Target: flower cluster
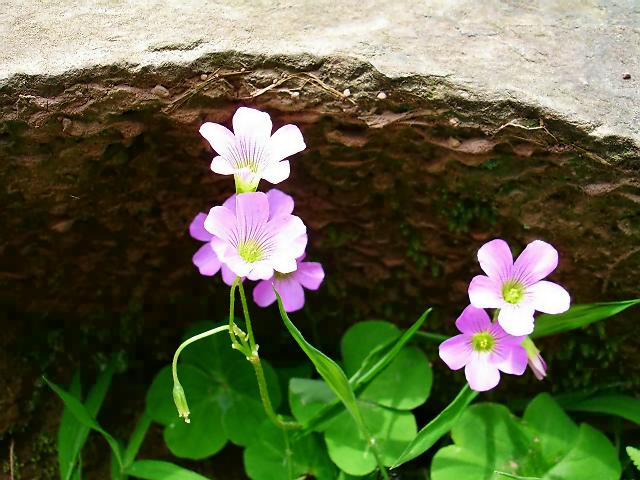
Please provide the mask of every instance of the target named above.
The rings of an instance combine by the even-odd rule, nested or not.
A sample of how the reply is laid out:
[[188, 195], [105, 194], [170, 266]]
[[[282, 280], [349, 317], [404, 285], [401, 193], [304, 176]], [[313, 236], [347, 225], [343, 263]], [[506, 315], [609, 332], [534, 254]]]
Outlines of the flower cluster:
[[221, 125], [208, 122], [201, 126], [200, 132], [218, 154], [212, 161], [211, 168], [217, 174], [234, 175], [237, 193], [228, 198], [221, 206], [214, 206], [208, 214], [198, 213], [189, 228], [192, 238], [205, 242], [193, 256], [193, 262], [202, 275], [212, 276], [220, 271], [224, 282], [230, 286], [237, 278], [259, 281], [252, 293], [255, 303], [264, 308], [276, 301], [275, 288], [281, 296], [285, 310], [289, 312], [301, 309], [304, 304], [304, 289], [317, 290], [324, 279], [324, 270], [318, 262], [304, 262], [307, 237], [306, 227], [300, 218], [292, 214], [294, 207], [294, 198], [276, 189], [272, 189], [265, 193], [256, 191], [261, 178], [275, 184], [289, 178], [290, 164], [286, 158], [304, 149], [305, 145], [300, 130], [295, 125], [284, 125], [271, 136], [272, 124], [269, 114], [251, 108], [239, 107], [232, 120], [234, 132]]
[[[534, 311], [556, 314], [569, 310], [570, 296], [563, 287], [543, 279], [558, 266], [558, 252], [546, 242], [537, 240], [529, 244], [514, 262], [510, 248], [504, 240], [495, 239], [482, 246], [478, 252], [478, 261], [485, 274], [473, 277], [468, 290], [470, 302], [455, 323], [461, 334], [444, 341], [439, 348], [440, 357], [453, 371], [465, 367], [465, 375], [471, 388], [478, 391], [484, 391], [494, 388], [500, 381], [500, 372], [522, 376], [528, 364], [539, 381], [546, 376], [546, 364], [528, 335], [534, 331]], [[493, 323], [486, 312], [485, 308], [495, 308]]]

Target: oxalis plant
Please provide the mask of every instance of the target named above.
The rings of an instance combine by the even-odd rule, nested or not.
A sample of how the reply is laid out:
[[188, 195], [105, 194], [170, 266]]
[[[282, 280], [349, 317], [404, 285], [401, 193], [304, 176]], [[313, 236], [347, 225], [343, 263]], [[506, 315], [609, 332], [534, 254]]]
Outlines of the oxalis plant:
[[[318, 290], [326, 274], [319, 263], [306, 260], [307, 228], [294, 211], [294, 198], [278, 190], [258, 191], [262, 179], [275, 185], [289, 178], [289, 157], [307, 148], [299, 128], [288, 124], [273, 132], [269, 114], [241, 106], [233, 116], [233, 132], [220, 124], [204, 123], [199, 131], [217, 153], [211, 164], [214, 173], [234, 176], [236, 193], [207, 213], [197, 213], [189, 228], [191, 236], [202, 243], [192, 260], [203, 276], [221, 275], [229, 290], [229, 316], [222, 324], [198, 323], [176, 350], [172, 364], [159, 372], [148, 391], [145, 411], [126, 448], [94, 420], [108, 386], [102, 373], [86, 400], [82, 402], [77, 377], [68, 392], [50, 383], [65, 404], [59, 447], [62, 479], [81, 478], [80, 450], [90, 428], [102, 433], [113, 450], [113, 478], [203, 480], [201, 475], [166, 461], [135, 459], [151, 421], [164, 425], [164, 441], [174, 456], [198, 460], [218, 453], [229, 441], [244, 448], [243, 461], [248, 476], [254, 480], [390, 478], [394, 469], [424, 454], [450, 432], [453, 444], [439, 449], [433, 456], [430, 477], [435, 480], [486, 479], [617, 479], [638, 460], [638, 450], [629, 445], [624, 467], [620, 462], [620, 435], [615, 447], [603, 433], [586, 424], [578, 425], [565, 412], [571, 410], [610, 414], [640, 424], [640, 403], [630, 396], [596, 392], [575, 392], [562, 396], [538, 395], [526, 405], [518, 418], [504, 406], [490, 403], [471, 404], [478, 394], [497, 387], [502, 374], [523, 375], [528, 367], [539, 381], [547, 376], [547, 366], [533, 339], [577, 328], [611, 316], [635, 304], [640, 300], [570, 306], [570, 295], [562, 286], [544, 279], [558, 266], [558, 251], [548, 243], [536, 239], [514, 260], [509, 244], [498, 238], [480, 246], [477, 256], [482, 274], [472, 278], [468, 288], [469, 302], [454, 323], [460, 333], [452, 338], [421, 330], [430, 308], [405, 332], [386, 321], [363, 321], [349, 328], [340, 342], [341, 359], [338, 363], [310, 344], [287, 315], [304, 307], [306, 290]], [[246, 285], [253, 281], [251, 300], [261, 308], [276, 304], [284, 325], [318, 374], [305, 366], [275, 369], [262, 359], [252, 326]], [[439, 356], [452, 371], [464, 369], [466, 384], [445, 409], [419, 430], [412, 411], [427, 401], [433, 381], [430, 363], [418, 344], [422, 341], [439, 343]], [[81, 433], [69, 449], [69, 424]]]

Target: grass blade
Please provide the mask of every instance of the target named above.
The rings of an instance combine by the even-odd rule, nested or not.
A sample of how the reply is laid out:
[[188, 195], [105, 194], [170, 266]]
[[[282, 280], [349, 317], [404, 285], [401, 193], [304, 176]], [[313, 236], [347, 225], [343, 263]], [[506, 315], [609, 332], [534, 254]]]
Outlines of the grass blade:
[[[75, 417], [65, 405], [62, 415], [57, 435], [57, 442], [58, 458], [60, 478], [64, 480], [68, 480], [73, 477], [78, 459], [78, 455], [85, 441], [79, 441], [78, 435], [78, 431], [85, 428], [82, 424], [77, 421]], [[79, 400], [81, 400], [81, 389], [80, 376], [77, 370], [73, 376], [71, 384], [68, 392]]]
[[152, 460], [139, 460], [128, 467], [125, 471], [129, 476], [145, 480], [208, 480], [207, 478], [197, 473], [169, 462]]
[[418, 433], [415, 439], [407, 446], [405, 450], [396, 461], [393, 467], [393, 469], [417, 457], [428, 450], [432, 446], [441, 438], [449, 432], [471, 401], [476, 397], [478, 393], [470, 389], [466, 384], [452, 402], [437, 416], [422, 429]]
[[151, 418], [144, 412], [138, 422], [129, 440], [129, 442], [124, 452], [123, 461], [125, 468], [133, 463], [142, 443], [151, 424]]
[[122, 458], [119, 445], [115, 439], [99, 425], [95, 419], [78, 399], [55, 384], [51, 382], [45, 377], [43, 377], [48, 386], [54, 391], [77, 420], [86, 427], [94, 430], [101, 434], [105, 439], [111, 448], [119, 466], [122, 467]]
[[630, 307], [640, 303], [640, 299], [632, 299], [623, 301], [588, 304], [578, 304], [574, 305], [566, 312], [554, 315], [548, 314], [541, 315], [536, 319], [534, 333], [530, 336], [533, 338], [538, 338], [575, 329], [608, 318], [621, 312]]

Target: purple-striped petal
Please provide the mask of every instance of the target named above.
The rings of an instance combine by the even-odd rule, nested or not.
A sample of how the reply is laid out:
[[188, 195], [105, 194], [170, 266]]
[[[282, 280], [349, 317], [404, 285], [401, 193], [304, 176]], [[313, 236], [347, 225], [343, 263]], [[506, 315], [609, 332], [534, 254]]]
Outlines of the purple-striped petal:
[[282, 299], [283, 305], [286, 312], [291, 312], [299, 310], [303, 307], [305, 302], [304, 291], [301, 285], [291, 277], [281, 280], [275, 280], [274, 285]]
[[463, 311], [457, 319], [455, 323], [458, 330], [467, 335], [472, 335], [479, 332], [486, 331], [491, 327], [491, 321], [485, 310], [469, 305]]
[[189, 227], [189, 232], [191, 237], [198, 240], [207, 242], [210, 241], [213, 235], [206, 230], [204, 226], [204, 223], [207, 217], [206, 213], [201, 212], [197, 214], [191, 223]]
[[292, 214], [294, 207], [294, 201], [292, 197], [275, 188], [270, 190], [266, 193], [269, 203], [269, 218], [272, 219], [280, 216]]
[[256, 286], [253, 291], [253, 297], [254, 301], [257, 305], [261, 307], [265, 307], [270, 305], [276, 301], [276, 296], [273, 287], [273, 283], [272, 279], [260, 281]]
[[270, 140], [270, 148], [272, 161], [280, 161], [305, 149], [306, 147], [301, 131], [297, 126], [289, 124], [278, 129], [272, 136]]
[[264, 228], [269, 216], [269, 203], [266, 194], [259, 192], [250, 192], [236, 195], [236, 216], [239, 229], [240, 239], [252, 238], [257, 233], [258, 229]]
[[227, 240], [232, 237], [237, 228], [237, 224], [236, 215], [226, 207], [222, 206], [215, 206], [210, 211], [204, 223], [204, 228], [214, 236], [224, 240]]
[[234, 134], [224, 126], [211, 122], [207, 122], [200, 126], [199, 132], [210, 144], [213, 149], [221, 156], [226, 156], [235, 143], [236, 140]]
[[250, 149], [252, 145], [264, 147], [271, 135], [272, 127], [272, 123], [269, 114], [255, 109], [244, 107], [239, 107], [232, 119], [234, 133], [236, 137], [241, 137], [247, 144]]
[[499, 383], [500, 375], [498, 368], [490, 363], [488, 354], [479, 354], [474, 352], [470, 361], [465, 367], [465, 375], [471, 389], [482, 392], [492, 389]]
[[252, 269], [246, 275], [249, 280], [266, 280], [273, 277], [274, 271], [273, 261], [258, 261], [250, 264]]
[[520, 279], [526, 286], [530, 286], [549, 275], [557, 266], [558, 262], [558, 252], [552, 245], [540, 240], [536, 240], [527, 245], [527, 246], [514, 263], [514, 278]]
[[498, 281], [483, 275], [478, 275], [473, 278], [468, 289], [469, 298], [472, 305], [478, 308], [500, 308], [504, 302], [501, 291], [501, 286]]
[[200, 274], [207, 276], [213, 276], [221, 269], [221, 263], [218, 257], [214, 251], [210, 243], [206, 243], [193, 255], [192, 260], [195, 266], [198, 267]]
[[547, 281], [540, 281], [527, 288], [527, 292], [531, 297], [531, 302], [534, 308], [541, 312], [552, 314], [556, 314], [564, 312], [568, 310], [570, 306], [570, 295], [564, 288], [557, 284]]
[[518, 336], [522, 336], [532, 334], [534, 327], [534, 320], [533, 316], [534, 312], [534, 308], [527, 305], [514, 305], [505, 303], [500, 310], [498, 317], [498, 322], [505, 332], [511, 335]]
[[457, 335], [442, 342], [439, 347], [439, 356], [447, 365], [451, 370], [457, 370], [463, 367], [471, 360], [472, 352], [470, 337], [466, 335]]
[[300, 262], [297, 269], [294, 274], [294, 278], [305, 288], [311, 290], [317, 290], [320, 286], [325, 276], [323, 268], [321, 264], [317, 262]]
[[491, 279], [502, 280], [508, 276], [513, 264], [513, 259], [511, 251], [507, 243], [501, 239], [495, 239], [484, 244], [479, 250], [477, 256], [479, 262], [482, 269]]

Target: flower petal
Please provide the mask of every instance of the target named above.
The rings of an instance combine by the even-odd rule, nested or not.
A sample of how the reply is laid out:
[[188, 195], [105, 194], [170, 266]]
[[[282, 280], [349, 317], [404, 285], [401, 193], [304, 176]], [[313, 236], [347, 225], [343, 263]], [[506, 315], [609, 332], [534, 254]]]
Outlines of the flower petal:
[[227, 208], [223, 206], [215, 206], [210, 211], [204, 222], [204, 226], [207, 231], [213, 235], [221, 239], [228, 240], [237, 229], [237, 224], [236, 215]]
[[273, 184], [277, 184], [288, 178], [290, 174], [290, 165], [288, 160], [284, 160], [278, 162], [270, 163], [264, 170], [261, 175], [264, 179]]
[[478, 275], [473, 278], [469, 286], [468, 291], [470, 301], [473, 306], [479, 308], [500, 308], [504, 302], [501, 293], [501, 287], [497, 280], [494, 280], [486, 276]]
[[218, 257], [214, 251], [210, 243], [206, 243], [193, 255], [192, 260], [195, 266], [198, 267], [200, 274], [207, 276], [213, 276], [221, 269], [221, 263]]
[[555, 283], [547, 281], [540, 281], [535, 284], [527, 288], [527, 292], [531, 297], [530, 301], [535, 310], [546, 313], [552, 314], [556, 314], [564, 312], [568, 310], [570, 306], [570, 295], [563, 287]]
[[277, 241], [279, 245], [284, 246], [291, 250], [290, 253], [294, 259], [302, 255], [306, 246], [306, 242], [302, 243], [303, 240], [298, 237], [306, 236], [306, 227], [300, 218], [292, 215], [275, 218], [269, 221], [268, 225], [268, 229]]
[[322, 282], [325, 276], [323, 268], [321, 264], [317, 262], [300, 262], [296, 271], [294, 277], [303, 287], [312, 290], [317, 290]]
[[457, 370], [463, 367], [471, 360], [472, 350], [469, 336], [465, 335], [457, 335], [442, 342], [439, 347], [439, 356], [447, 365], [451, 370]]
[[305, 302], [304, 291], [300, 284], [292, 278], [288, 278], [283, 280], [276, 280], [274, 284], [282, 299], [283, 305], [286, 312], [291, 312], [299, 310], [303, 307]]
[[236, 168], [232, 166], [230, 162], [224, 157], [220, 156], [213, 157], [213, 159], [210, 167], [213, 172], [218, 174], [225, 175], [233, 174], [236, 172]]
[[507, 374], [522, 375], [526, 369], [528, 362], [528, 358], [526, 350], [522, 346], [516, 345], [509, 346], [505, 345], [500, 345], [500, 347], [490, 354], [490, 362], [494, 364], [498, 369]]
[[291, 214], [294, 208], [294, 201], [292, 197], [275, 188], [270, 190], [266, 193], [269, 203], [269, 218], [272, 219], [281, 216]]
[[272, 279], [260, 281], [253, 290], [253, 297], [254, 301], [258, 306], [263, 307], [270, 305], [276, 301], [276, 296], [273, 287]]
[[296, 271], [297, 267], [297, 264], [294, 256], [287, 252], [285, 252], [278, 255], [274, 255], [271, 259], [271, 264], [274, 270], [280, 273], [290, 273]]
[[239, 107], [232, 119], [234, 133], [236, 137], [242, 137], [244, 141], [250, 143], [255, 142], [256, 145], [265, 144], [271, 136], [272, 124], [269, 114], [255, 109], [244, 107]]
[[236, 194], [232, 194], [229, 198], [226, 199], [222, 206], [226, 207], [230, 210], [235, 214], [235, 202]]
[[468, 305], [463, 311], [457, 319], [455, 323], [458, 330], [465, 334], [472, 335], [479, 332], [488, 330], [491, 325], [491, 321], [488, 315], [484, 309], [477, 308], [472, 305]]
[[301, 131], [297, 126], [289, 124], [280, 128], [271, 136], [270, 143], [272, 160], [282, 160], [305, 149], [306, 147]]
[[515, 261], [514, 266], [514, 275], [519, 279], [527, 286], [529, 286], [549, 275], [557, 266], [558, 262], [558, 252], [552, 245], [540, 240], [535, 240], [528, 245]]
[[204, 226], [204, 223], [207, 217], [206, 213], [201, 212], [197, 214], [191, 223], [189, 227], [189, 232], [191, 237], [198, 240], [207, 242], [211, 239], [213, 235], [206, 230]]
[[235, 143], [236, 139], [232, 132], [222, 125], [210, 122], [205, 122], [199, 129], [200, 134], [208, 141], [213, 149], [221, 156], [226, 156], [230, 149]]
[[465, 375], [471, 389], [478, 391], [486, 391], [492, 389], [499, 383], [500, 375], [498, 368], [488, 362], [488, 354], [476, 354], [478, 353], [472, 355], [471, 361], [465, 366]]
[[221, 266], [221, 275], [224, 283], [228, 285], [229, 286], [231, 286], [235, 280], [237, 276], [227, 265], [223, 263]]
[[513, 259], [511, 251], [507, 243], [501, 239], [495, 239], [484, 244], [479, 250], [477, 256], [479, 262], [482, 269], [490, 278], [502, 280], [506, 278], [509, 274], [513, 265]]
[[498, 322], [505, 332], [511, 335], [516, 336], [528, 335], [532, 333], [534, 328], [534, 320], [533, 316], [534, 312], [533, 308], [529, 306], [521, 306], [505, 303], [500, 310], [498, 317]]
[[237, 222], [240, 232], [241, 239], [251, 238], [257, 240], [254, 236], [258, 234], [264, 227], [267, 223], [269, 215], [269, 204], [266, 194], [259, 192], [249, 192], [236, 195], [236, 214]]
[[249, 280], [267, 280], [274, 276], [274, 269], [271, 262], [267, 261], [259, 261], [251, 263], [251, 269], [247, 275], [246, 275]]
[[237, 276], [242, 277], [246, 277], [252, 269], [253, 265], [247, 262], [234, 251], [223, 259], [227, 267]]

